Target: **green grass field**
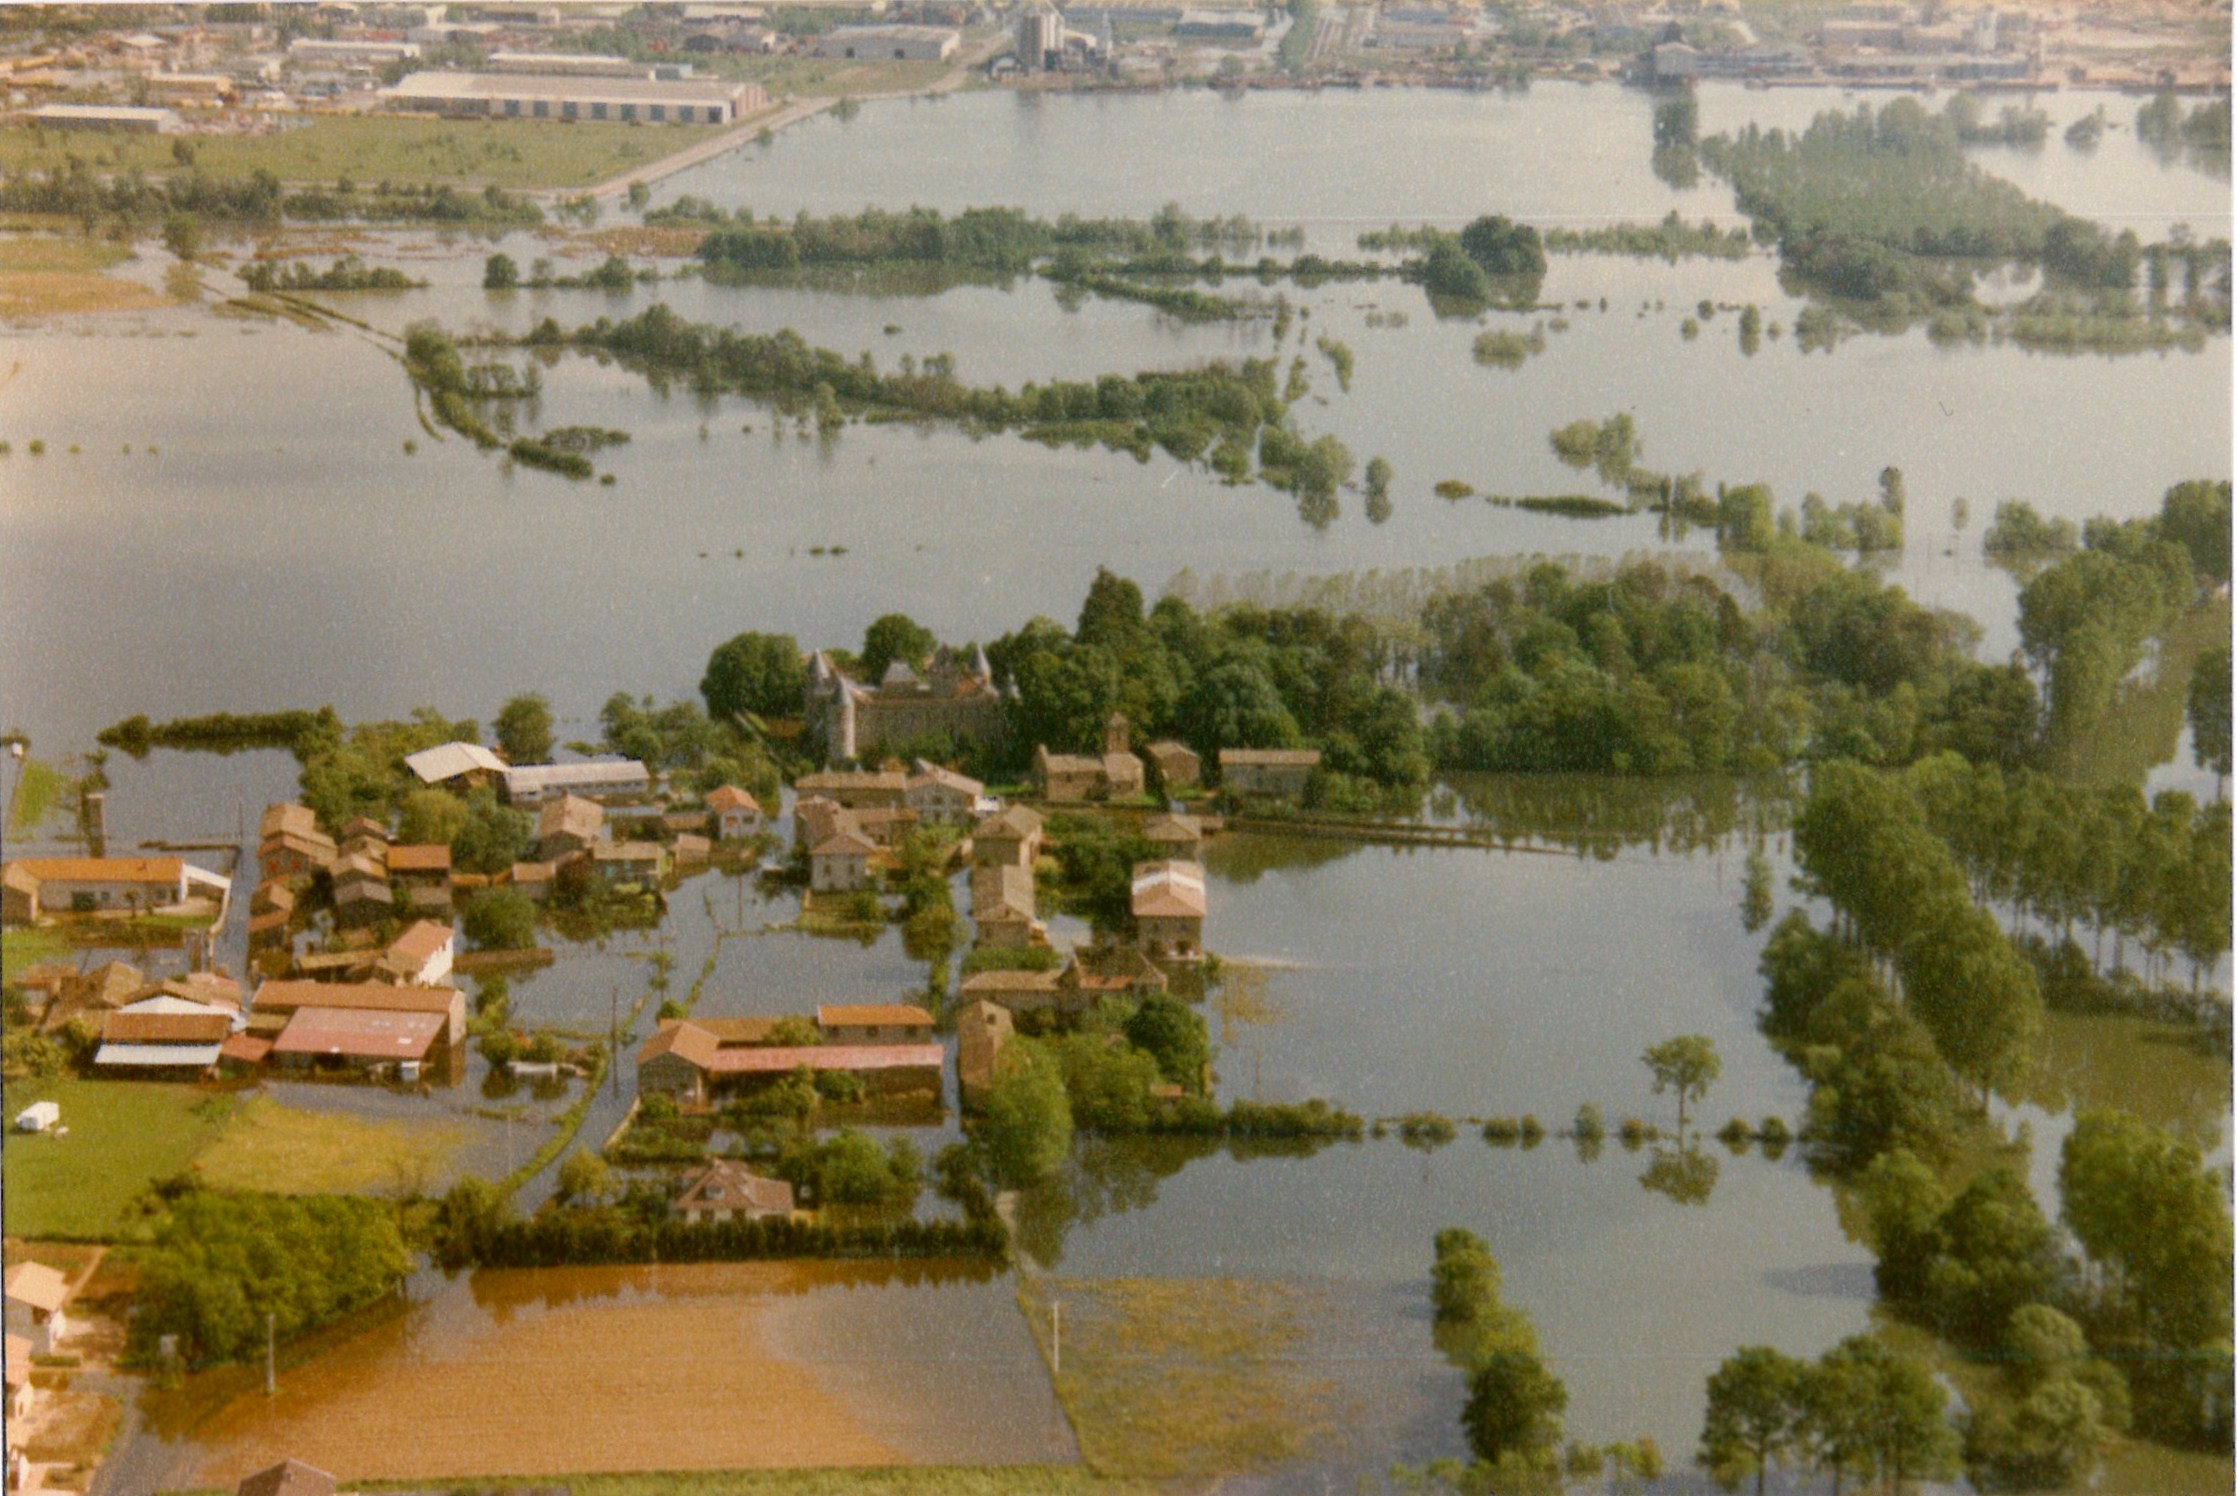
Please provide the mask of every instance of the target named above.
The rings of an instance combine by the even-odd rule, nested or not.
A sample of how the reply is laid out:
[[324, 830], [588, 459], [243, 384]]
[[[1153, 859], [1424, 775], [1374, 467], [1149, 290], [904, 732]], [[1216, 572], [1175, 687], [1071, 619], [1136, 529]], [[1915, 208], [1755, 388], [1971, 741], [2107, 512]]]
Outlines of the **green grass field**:
[[[477, 188], [492, 184], [509, 189], [586, 187], [692, 146], [715, 132], [717, 127], [624, 124], [618, 122], [450, 121], [379, 115], [321, 117], [273, 137], [191, 137], [196, 166], [213, 175], [243, 175], [262, 167], [285, 181], [330, 183], [346, 177], [365, 187], [387, 180], [402, 183], [449, 183]], [[70, 135], [15, 125], [0, 129], [0, 172], [63, 167], [73, 154], [97, 171], [140, 169], [156, 176], [178, 170], [171, 137]]]
[[12, 983], [29, 967], [39, 963], [63, 960], [71, 954], [71, 942], [60, 931], [49, 928], [11, 928], [0, 933], [0, 971], [6, 981]]
[[408, 1121], [371, 1121], [344, 1114], [304, 1111], [258, 1095], [239, 1107], [216, 1140], [199, 1158], [201, 1181], [211, 1188], [288, 1194], [425, 1192], [436, 1186], [466, 1135], [461, 1127], [432, 1119]]
[[0, 1186], [4, 1186], [4, 1229], [9, 1236], [79, 1240], [131, 1239], [145, 1226], [136, 1206], [154, 1182], [182, 1173], [219, 1135], [233, 1107], [231, 1099], [182, 1085], [112, 1081], [44, 1080], [11, 1084], [5, 1089], [5, 1121], [36, 1100], [58, 1100], [67, 1136], [10, 1136], [0, 1161]]

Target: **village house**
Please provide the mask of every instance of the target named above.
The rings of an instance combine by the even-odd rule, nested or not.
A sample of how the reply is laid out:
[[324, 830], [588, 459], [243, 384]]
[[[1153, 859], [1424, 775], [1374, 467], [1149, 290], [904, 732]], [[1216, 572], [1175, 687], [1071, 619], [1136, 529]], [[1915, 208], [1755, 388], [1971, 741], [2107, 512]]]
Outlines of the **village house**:
[[851, 892], [873, 886], [869, 861], [878, 849], [864, 834], [852, 828], [851, 822], [809, 848], [810, 888], [819, 893]]
[[361, 843], [378, 846], [384, 849], [391, 838], [389, 828], [381, 822], [365, 815], [356, 815], [344, 824], [339, 834], [339, 839], [344, 850], [348, 851], [353, 845]]
[[1053, 803], [1073, 803], [1134, 798], [1143, 794], [1146, 782], [1143, 762], [1130, 751], [1130, 726], [1124, 714], [1113, 713], [1105, 723], [1103, 752], [1098, 756], [1051, 754], [1044, 745], [1035, 749], [1034, 772], [1044, 798]]
[[1087, 1010], [1106, 997], [1137, 1001], [1148, 996], [1166, 994], [1170, 989], [1170, 977], [1135, 945], [1093, 944], [1076, 949], [1058, 977], [1060, 991], [1068, 996], [1065, 1006]]
[[958, 1097], [965, 1110], [977, 1110], [984, 1106], [991, 1087], [999, 1054], [1015, 1033], [1013, 1017], [1007, 1008], [979, 998], [965, 1003], [956, 1013]]
[[100, 1046], [93, 1059], [97, 1074], [129, 1077], [191, 1079], [215, 1069], [223, 1042], [235, 1031], [234, 1015], [213, 1008], [196, 1011], [149, 1011], [145, 1005], [134, 1005], [142, 1011], [122, 1010], [109, 1014], [103, 1025]]
[[388, 845], [384, 842], [355, 841], [333, 864], [329, 871], [330, 880], [336, 885], [354, 878], [369, 878], [385, 883], [389, 880]]
[[1182, 790], [1196, 787], [1201, 781], [1201, 757], [1183, 744], [1172, 740], [1161, 740], [1147, 745], [1142, 754], [1157, 769], [1165, 793], [1170, 795]]
[[918, 812], [905, 806], [873, 806], [848, 812], [853, 829], [880, 848], [890, 850], [898, 847], [919, 824]]
[[599, 842], [590, 849], [590, 865], [609, 882], [625, 882], [656, 886], [665, 874], [667, 858], [666, 849], [658, 842], [644, 841]]
[[147, 986], [145, 976], [139, 969], [121, 961], [109, 961], [83, 974], [73, 974], [63, 979], [41, 1017], [40, 1032], [52, 1034], [82, 1014], [97, 1022], [105, 1020], [106, 1013], [122, 1008]]
[[856, 829], [853, 815], [834, 801], [821, 797], [806, 797], [796, 801], [793, 816], [795, 850], [803, 852], [843, 830]]
[[5, 1332], [28, 1340], [33, 1355], [54, 1355], [60, 1342], [70, 1334], [71, 1326], [64, 1311], [71, 1295], [70, 1283], [61, 1272], [45, 1264], [25, 1261], [8, 1268], [4, 1274]]
[[979, 972], [964, 978], [958, 990], [963, 1002], [982, 1001], [998, 1005], [1013, 1014], [1077, 1011], [1077, 995], [1065, 993], [1058, 971], [1052, 970], [998, 969]]
[[761, 1176], [741, 1163], [727, 1159], [715, 1159], [683, 1176], [673, 1209], [686, 1225], [719, 1224], [737, 1220], [790, 1219], [794, 1209], [794, 1193], [790, 1183]]
[[250, 910], [252, 916], [276, 913], [286, 916], [292, 915], [297, 903], [295, 891], [284, 879], [267, 879], [258, 885], [252, 894]]
[[1202, 936], [1207, 900], [1204, 871], [1197, 863], [1172, 861], [1142, 864], [1133, 871], [1131, 903], [1140, 949], [1152, 959], [1193, 961], [1203, 956]]
[[125, 911], [143, 913], [182, 909], [192, 900], [214, 901], [221, 911], [231, 885], [227, 878], [172, 857], [19, 858], [6, 864], [4, 921], [11, 925], [26, 925], [51, 915]]
[[454, 741], [406, 755], [404, 764], [423, 784], [468, 790], [497, 782], [508, 770], [502, 757], [478, 744]]
[[456, 935], [452, 926], [444, 921], [420, 920], [410, 926], [386, 947], [374, 964], [374, 968], [381, 976], [403, 984], [427, 987], [444, 985], [452, 970], [456, 953]]
[[921, 675], [904, 662], [894, 661], [874, 688], [848, 678], [822, 650], [810, 659], [806, 723], [808, 734], [823, 741], [826, 763], [854, 762], [888, 744], [899, 745], [938, 737], [987, 746], [1001, 741], [1005, 727], [1002, 701], [983, 650], [974, 650], [967, 662], [945, 647], [937, 650]]
[[1016, 948], [1048, 945], [1046, 925], [1037, 917], [1034, 879], [1031, 870], [1013, 865], [990, 867], [975, 867], [970, 874], [971, 916], [976, 927], [976, 943], [985, 947]]
[[552, 861], [515, 863], [510, 868], [507, 882], [535, 901], [541, 902], [549, 897], [557, 875], [557, 866]]
[[333, 905], [337, 923], [345, 929], [379, 924], [390, 918], [394, 907], [394, 896], [386, 880], [363, 875], [357, 875], [336, 881], [333, 893]]
[[760, 834], [765, 824], [764, 814], [757, 800], [748, 792], [734, 785], [725, 784], [708, 793], [705, 798], [706, 807], [713, 817], [717, 839], [721, 841], [735, 841]]
[[1142, 838], [1157, 848], [1162, 857], [1171, 860], [1196, 861], [1201, 853], [1203, 834], [1202, 823], [1194, 817], [1185, 815], [1161, 815], [1149, 819], [1142, 828]]
[[337, 1482], [333, 1475], [291, 1458], [244, 1477], [237, 1486], [235, 1496], [336, 1496]]
[[336, 844], [322, 833], [282, 830], [265, 837], [260, 843], [258, 855], [259, 868], [262, 878], [301, 879], [332, 868], [340, 854]]
[[31, 1359], [34, 1353], [30, 1338], [10, 1332], [4, 1335], [5, 1415], [9, 1472], [9, 1490], [18, 1488], [15, 1465], [19, 1447], [18, 1433], [29, 1421], [37, 1408], [37, 1395], [31, 1379]]
[[570, 794], [563, 795], [543, 803], [538, 813], [535, 848], [538, 859], [557, 862], [586, 852], [605, 836], [605, 810], [599, 803]]
[[972, 832], [973, 862], [980, 867], [1013, 866], [1030, 870], [1042, 854], [1044, 838], [1044, 821], [1040, 814], [1029, 807], [1012, 806], [976, 824]]
[[316, 815], [310, 808], [296, 803], [278, 803], [267, 806], [260, 816], [258, 832], [260, 842], [284, 833], [304, 836], [321, 835]]
[[984, 783], [954, 771], [919, 759], [914, 766], [916, 771], [906, 782], [905, 803], [924, 824], [940, 826], [968, 826], [985, 798]]
[[503, 776], [507, 801], [516, 806], [531, 806], [566, 793], [603, 801], [649, 795], [652, 787], [651, 775], [643, 763], [629, 759], [605, 759], [571, 763], [518, 766], [506, 769]]
[[451, 907], [452, 852], [449, 846], [442, 844], [419, 844], [415, 845], [392, 845], [387, 852], [387, 869], [392, 889], [404, 907], [411, 912], [449, 914]]
[[870, 808], [900, 808], [906, 804], [909, 775], [896, 771], [825, 771], [802, 776], [794, 782], [798, 796], [827, 800], [845, 809], [857, 811]]
[[772, 1046], [745, 1040], [736, 1042], [688, 1019], [664, 1022], [638, 1053], [638, 1082], [641, 1094], [667, 1094], [688, 1105], [704, 1105], [726, 1092], [757, 1090], [799, 1070], [844, 1072], [858, 1076], [869, 1093], [890, 1096], [940, 1092], [944, 1050], [938, 1043]]
[[261, 1027], [279, 1019], [284, 1025], [273, 1044], [274, 1061], [305, 1069], [375, 1069], [385, 1064], [439, 1062], [456, 1081], [455, 1051], [465, 1043], [465, 994], [452, 986], [398, 986], [384, 982], [306, 982], [302, 979], [276, 979], [258, 987], [254, 1013]]
[[1238, 796], [1301, 800], [1322, 757], [1317, 750], [1222, 749], [1218, 755], [1222, 787]]
[[853, 1005], [819, 1005], [815, 1019], [826, 1044], [847, 1045], [895, 1043], [931, 1043], [934, 1038], [934, 1017], [921, 1007], [899, 1004], [857, 1004]]
[[711, 860], [715, 846], [707, 836], [693, 833], [681, 833], [675, 837], [672, 847], [673, 858], [679, 865], [703, 865]]

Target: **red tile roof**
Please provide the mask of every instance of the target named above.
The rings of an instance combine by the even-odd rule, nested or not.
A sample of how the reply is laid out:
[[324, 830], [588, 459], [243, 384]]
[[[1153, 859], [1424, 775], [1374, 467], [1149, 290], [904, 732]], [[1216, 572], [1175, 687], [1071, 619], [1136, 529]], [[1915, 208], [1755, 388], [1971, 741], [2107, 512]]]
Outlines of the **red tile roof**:
[[858, 1004], [854, 1005], [820, 1005], [817, 1010], [817, 1023], [824, 1027], [891, 1026], [916, 1026], [929, 1027], [933, 1021], [932, 1015], [921, 1007], [903, 1004]]
[[231, 1017], [223, 1012], [199, 1013], [135, 1013], [115, 1012], [108, 1015], [102, 1030], [102, 1042], [117, 1044], [182, 1044], [197, 1045], [223, 1041], [232, 1031]]
[[945, 1052], [939, 1044], [910, 1044], [906, 1045], [833, 1045], [800, 1047], [724, 1048], [716, 1050], [705, 1067], [714, 1073], [737, 1074], [785, 1073], [803, 1066], [812, 1070], [857, 1071], [941, 1067]]
[[311, 1008], [449, 1014], [459, 995], [453, 988], [404, 986], [367, 982], [322, 982], [274, 979], [266, 981], [257, 991], [254, 1006], [268, 1012]]
[[416, 1060], [424, 1057], [445, 1023], [444, 1016], [436, 1013], [329, 1008], [305, 1008], [298, 1011], [271, 1047], [275, 1054], [333, 1055], [357, 1058]]

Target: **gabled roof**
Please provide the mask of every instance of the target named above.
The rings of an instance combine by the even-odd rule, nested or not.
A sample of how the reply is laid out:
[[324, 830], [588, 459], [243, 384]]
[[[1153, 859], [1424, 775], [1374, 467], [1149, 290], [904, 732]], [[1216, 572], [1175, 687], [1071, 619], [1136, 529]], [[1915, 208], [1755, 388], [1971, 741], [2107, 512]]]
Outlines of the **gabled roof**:
[[419, 751], [405, 756], [406, 767], [425, 783], [436, 784], [474, 772], [503, 773], [508, 765], [496, 754], [478, 744], [455, 741]]
[[711, 810], [718, 812], [736, 809], [746, 809], [758, 814], [762, 811], [759, 803], [751, 794], [736, 786], [725, 784], [710, 792], [704, 797], [706, 806]]
[[61, 1272], [43, 1263], [23, 1262], [6, 1270], [4, 1277], [4, 1292], [7, 1299], [24, 1303], [44, 1313], [53, 1313], [64, 1307], [70, 1295], [68, 1280]]
[[366, 902], [392, 905], [394, 896], [385, 880], [362, 874], [337, 880], [334, 892], [334, 901], [337, 906]]
[[658, 863], [665, 852], [660, 843], [647, 841], [603, 842], [595, 844], [589, 851], [593, 862], [636, 863], [643, 862]]
[[257, 990], [254, 1007], [266, 1012], [308, 1009], [347, 1009], [448, 1014], [460, 995], [455, 988], [407, 986], [373, 982], [323, 982], [276, 979], [267, 981]]
[[930, 1027], [933, 1021], [932, 1015], [921, 1007], [903, 1004], [855, 1004], [851, 1005], [818, 1005], [816, 1016], [818, 1025], [823, 1028], [883, 1026]]
[[538, 813], [536, 836], [539, 841], [563, 835], [574, 837], [585, 842], [595, 841], [599, 836], [605, 820], [605, 809], [596, 802], [569, 793], [544, 803]]
[[1058, 972], [1020, 969], [996, 969], [979, 972], [965, 978], [960, 985], [960, 992], [969, 995], [1001, 993], [1053, 994], [1059, 990], [1060, 980]]
[[705, 1068], [719, 1074], [750, 1074], [783, 1073], [804, 1067], [816, 1071], [868, 1071], [889, 1069], [928, 1068], [937, 1069], [943, 1065], [946, 1051], [937, 1043], [874, 1045], [827, 1045], [796, 1047], [727, 1047], [716, 1050]]
[[809, 849], [811, 857], [852, 856], [868, 856], [877, 850], [876, 844], [858, 832], [850, 829], [843, 829]]
[[795, 781], [795, 789], [803, 795], [816, 794], [835, 795], [841, 793], [876, 790], [892, 793], [904, 792], [908, 783], [908, 775], [895, 771], [824, 771], [803, 776]]
[[335, 1477], [294, 1459], [289, 1459], [244, 1478], [237, 1487], [236, 1496], [334, 1496], [337, 1484]]
[[1033, 878], [1030, 870], [1013, 865], [972, 868], [969, 882], [973, 920], [983, 920], [1006, 912], [1027, 920], [1036, 918], [1036, 898]]
[[1044, 822], [1039, 813], [1027, 806], [1012, 806], [976, 824], [973, 831], [974, 839], [1022, 840], [1043, 831]]
[[414, 1060], [424, 1057], [446, 1023], [445, 1015], [435, 1012], [383, 1010], [349, 1007], [301, 1007], [272, 1044], [272, 1053]]
[[94, 1064], [98, 1066], [205, 1069], [217, 1063], [222, 1051], [221, 1043], [215, 1041], [201, 1044], [137, 1044], [103, 1043], [95, 1053]]
[[1196, 842], [1201, 840], [1203, 835], [1202, 823], [1193, 816], [1168, 814], [1155, 817], [1145, 824], [1141, 833], [1143, 839], [1153, 842]]
[[232, 1033], [233, 1023], [230, 1014], [212, 1011], [193, 1013], [146, 1011], [110, 1013], [103, 1024], [102, 1037], [104, 1044], [151, 1045], [195, 1045], [220, 1043]]
[[636, 1060], [640, 1067], [652, 1060], [672, 1054], [702, 1069], [708, 1068], [720, 1045], [715, 1035], [704, 1028], [687, 1021], [676, 1020], [662, 1024], [640, 1049]]
[[794, 1191], [788, 1182], [767, 1178], [733, 1160], [715, 1159], [696, 1172], [686, 1175], [675, 1203], [676, 1209], [742, 1210], [770, 1214], [790, 1214], [794, 1205]]
[[1223, 768], [1232, 766], [1295, 767], [1311, 768], [1319, 766], [1321, 755], [1318, 750], [1221, 749], [1217, 760]]
[[306, 806], [293, 803], [269, 805], [261, 815], [259, 825], [259, 838], [263, 839], [284, 832], [300, 835], [316, 835], [319, 831], [316, 814]]
[[915, 765], [916, 772], [908, 782], [908, 789], [912, 791], [931, 785], [936, 785], [976, 799], [986, 790], [984, 783], [964, 775], [957, 771], [919, 759]]
[[455, 940], [455, 931], [449, 923], [432, 920], [419, 920], [411, 925], [386, 947], [383, 955], [391, 961], [416, 966], [423, 965], [444, 947]]
[[399, 873], [448, 873], [452, 865], [452, 853], [449, 845], [431, 844], [393, 845], [388, 849], [387, 865], [391, 875]]
[[182, 876], [183, 862], [179, 857], [121, 857], [117, 858], [38, 858], [18, 859], [6, 865], [40, 880], [83, 883], [166, 883], [175, 885]]
[[1135, 869], [1131, 889], [1132, 912], [1137, 917], [1204, 917], [1207, 906], [1205, 876], [1201, 866], [1192, 862], [1173, 861], [1143, 864]]

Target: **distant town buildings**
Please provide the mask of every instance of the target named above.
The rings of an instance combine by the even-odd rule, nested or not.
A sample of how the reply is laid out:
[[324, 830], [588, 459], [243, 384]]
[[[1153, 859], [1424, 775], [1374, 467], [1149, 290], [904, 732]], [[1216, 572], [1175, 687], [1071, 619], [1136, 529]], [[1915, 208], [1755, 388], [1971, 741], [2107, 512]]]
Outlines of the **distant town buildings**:
[[725, 80], [670, 80], [654, 78], [538, 73], [463, 73], [426, 71], [410, 74], [382, 93], [391, 107], [457, 116], [520, 119], [582, 120], [717, 125], [729, 123], [766, 105], [766, 95], [757, 84]]
[[961, 44], [960, 32], [944, 27], [895, 24], [834, 27], [816, 41], [814, 55], [820, 58], [843, 60], [873, 59], [945, 62], [955, 56]]

